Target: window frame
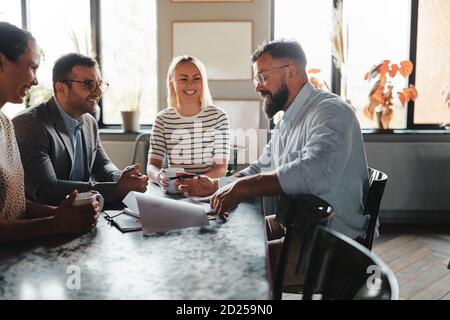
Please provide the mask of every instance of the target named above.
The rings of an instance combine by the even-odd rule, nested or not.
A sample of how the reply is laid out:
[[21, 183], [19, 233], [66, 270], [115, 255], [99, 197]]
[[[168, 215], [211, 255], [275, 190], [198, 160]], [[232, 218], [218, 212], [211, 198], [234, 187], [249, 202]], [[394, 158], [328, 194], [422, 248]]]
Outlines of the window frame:
[[[100, 70], [101, 72], [103, 67], [102, 60], [102, 41], [101, 18], [101, 0], [90, 0], [90, 14], [91, 36], [91, 40], [93, 51], [95, 55], [94, 59], [95, 58], [99, 65]], [[30, 17], [29, 0], [21, 0], [21, 8], [22, 28], [28, 31], [30, 24]], [[103, 121], [103, 99], [101, 99], [98, 104], [101, 110], [100, 115], [98, 122], [99, 129], [117, 129], [121, 128], [121, 124], [111, 124], [105, 125]], [[147, 130], [151, 128], [153, 124], [140, 124], [142, 130]]]

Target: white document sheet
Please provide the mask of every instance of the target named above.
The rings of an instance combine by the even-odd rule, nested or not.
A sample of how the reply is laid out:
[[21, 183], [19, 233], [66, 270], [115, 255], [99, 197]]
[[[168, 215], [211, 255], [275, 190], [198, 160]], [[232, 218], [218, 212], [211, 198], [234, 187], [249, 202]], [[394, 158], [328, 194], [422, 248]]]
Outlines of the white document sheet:
[[209, 225], [207, 214], [210, 210], [205, 205], [210, 205], [203, 203], [202, 205], [182, 200], [175, 200], [168, 198], [135, 192], [131, 192], [124, 198], [123, 202], [130, 210], [140, 215], [144, 235], [151, 234], [157, 232], [163, 232], [174, 229], [179, 229], [197, 226]]

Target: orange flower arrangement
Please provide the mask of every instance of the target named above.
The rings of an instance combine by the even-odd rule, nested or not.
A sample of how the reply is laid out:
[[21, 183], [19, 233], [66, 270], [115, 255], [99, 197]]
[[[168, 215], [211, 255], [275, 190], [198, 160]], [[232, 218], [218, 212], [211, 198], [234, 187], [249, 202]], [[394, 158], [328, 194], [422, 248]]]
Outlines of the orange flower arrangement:
[[[411, 61], [407, 60], [400, 62], [400, 66], [396, 64], [390, 64], [390, 60], [384, 60], [383, 62], [373, 67], [365, 76], [364, 80], [369, 81], [377, 80], [370, 92], [369, 97], [369, 104], [364, 109], [364, 115], [373, 120], [375, 114], [377, 114], [377, 120], [379, 128], [388, 129], [389, 125], [393, 115], [393, 93], [394, 87], [391, 81], [399, 74], [405, 78], [409, 77], [413, 70], [413, 64]], [[417, 98], [417, 92], [414, 86], [411, 85], [407, 88], [403, 88], [401, 92], [397, 92], [398, 97], [402, 106], [405, 106], [408, 102]]]
[[321, 79], [321, 78], [318, 74], [322, 73], [321, 72], [321, 69], [317, 68], [312, 68], [307, 71], [308, 76], [309, 80], [313, 86], [314, 88], [324, 90], [330, 92], [332, 92], [331, 91], [328, 85], [325, 80]]

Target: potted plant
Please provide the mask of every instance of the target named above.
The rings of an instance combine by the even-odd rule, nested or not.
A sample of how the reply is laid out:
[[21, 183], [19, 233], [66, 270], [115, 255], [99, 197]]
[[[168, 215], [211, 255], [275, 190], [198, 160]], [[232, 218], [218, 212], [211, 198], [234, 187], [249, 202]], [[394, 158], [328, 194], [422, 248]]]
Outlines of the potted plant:
[[139, 132], [140, 126], [140, 110], [141, 90], [131, 90], [123, 97], [123, 106], [121, 111], [122, 121], [122, 125], [124, 132]]
[[330, 88], [325, 80], [321, 77], [320, 72], [321, 74], [321, 69], [317, 68], [312, 68], [307, 71], [308, 78], [310, 82], [314, 88], [319, 89], [326, 91], [331, 92]]
[[[373, 66], [371, 70], [365, 75], [365, 80], [374, 83], [369, 94], [369, 103], [364, 109], [364, 115], [370, 119], [372, 119], [376, 116], [377, 125], [379, 129], [388, 129], [393, 115], [393, 102], [394, 98], [393, 93], [394, 88], [393, 79], [399, 74], [405, 78], [409, 77], [413, 70], [413, 64], [411, 61], [407, 60], [400, 62], [400, 65], [396, 64], [391, 64], [390, 60], [385, 60], [377, 65]], [[414, 86], [410, 85], [411, 86], [402, 89], [402, 91], [396, 92], [401, 105], [404, 106], [411, 100], [415, 100], [417, 97], [417, 92]]]

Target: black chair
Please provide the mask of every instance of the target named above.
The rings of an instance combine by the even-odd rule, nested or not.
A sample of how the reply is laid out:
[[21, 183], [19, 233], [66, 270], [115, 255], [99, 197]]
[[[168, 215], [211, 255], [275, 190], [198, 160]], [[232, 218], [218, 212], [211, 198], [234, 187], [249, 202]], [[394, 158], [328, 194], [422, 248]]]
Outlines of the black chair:
[[317, 227], [311, 245], [309, 245], [299, 267], [305, 269], [305, 279], [303, 295], [303, 300], [311, 300], [314, 294], [320, 294], [323, 300], [397, 300], [399, 296], [399, 289], [397, 280], [394, 274], [379, 257], [360, 244], [346, 236], [324, 227]]
[[146, 174], [146, 171], [148, 159], [148, 153], [150, 145], [150, 138], [151, 134], [149, 133], [141, 133], [135, 138], [131, 164], [140, 163], [141, 165], [141, 170], [143, 174]]
[[[325, 200], [313, 195], [308, 194], [304, 195], [290, 196], [285, 195], [281, 196], [277, 210], [277, 215], [283, 215], [286, 219], [285, 228], [286, 226], [286, 234], [284, 238], [282, 249], [275, 276], [274, 282], [273, 295], [274, 299], [281, 300], [282, 294], [284, 288], [284, 280], [293, 238], [296, 235], [302, 239], [301, 248], [305, 247], [305, 244], [312, 235], [316, 226], [321, 225], [328, 225], [334, 215], [334, 210]], [[301, 286], [294, 285], [288, 287], [287, 292], [296, 292], [301, 291]], [[300, 260], [302, 257], [302, 251], [300, 247]]]
[[388, 178], [387, 174], [386, 174], [381, 171], [372, 168], [368, 168], [369, 172], [369, 189], [365, 203], [364, 215], [370, 215], [368, 226], [366, 232], [365, 238], [361, 239], [357, 239], [360, 243], [370, 250], [372, 250], [372, 246], [378, 217], [380, 204]]

